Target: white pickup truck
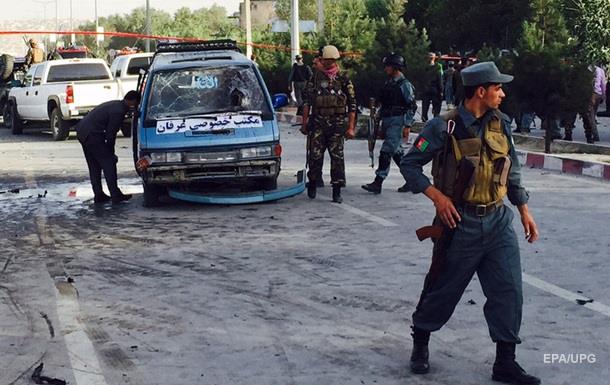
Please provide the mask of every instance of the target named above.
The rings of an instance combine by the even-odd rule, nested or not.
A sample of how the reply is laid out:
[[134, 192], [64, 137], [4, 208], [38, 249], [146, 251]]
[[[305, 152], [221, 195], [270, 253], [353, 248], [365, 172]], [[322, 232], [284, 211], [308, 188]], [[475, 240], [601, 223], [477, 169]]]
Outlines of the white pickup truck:
[[137, 53], [118, 56], [114, 59], [110, 67], [110, 71], [118, 83], [120, 95], [123, 96], [128, 92], [132, 90], [136, 90], [140, 69], [147, 70], [150, 65], [152, 59], [153, 53]]
[[12, 130], [13, 134], [21, 134], [25, 124], [49, 122], [54, 140], [58, 141], [67, 139], [72, 126], [94, 108], [100, 104], [110, 100], [120, 99], [119, 88], [106, 63], [100, 59], [69, 59], [43, 62], [32, 66], [26, 74], [21, 87], [16, 87], [11, 89], [8, 96], [8, 125]]

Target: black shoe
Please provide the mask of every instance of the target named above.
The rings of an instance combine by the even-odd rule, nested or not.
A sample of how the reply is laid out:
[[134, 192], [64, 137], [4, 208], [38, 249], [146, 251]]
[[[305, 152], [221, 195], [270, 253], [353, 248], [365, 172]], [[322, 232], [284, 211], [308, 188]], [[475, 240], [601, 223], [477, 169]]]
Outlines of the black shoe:
[[[323, 188], [325, 185], [323, 180], [321, 179], [320, 179], [316, 181], [316, 187], [321, 188]], [[309, 185], [309, 182], [306, 182], [306, 187], [310, 186]]]
[[429, 354], [428, 345], [430, 334], [431, 333], [414, 327], [412, 327], [413, 333], [411, 334], [413, 338], [413, 348], [410, 360], [410, 369], [413, 374], [424, 374], [428, 373], [430, 369], [429, 362]]
[[586, 141], [588, 144], [594, 144], [595, 142], [596, 141], [592, 138], [587, 138]]
[[527, 374], [523, 368], [515, 361], [515, 343], [499, 342], [498, 341], [496, 351], [496, 359], [493, 367], [492, 376], [492, 380], [505, 383], [517, 385], [537, 385], [541, 384], [541, 380], [534, 376]]
[[341, 186], [337, 185], [333, 185], [332, 200], [333, 202], [338, 203], [342, 203], [343, 201], [342, 197], [341, 196]]
[[120, 194], [122, 195], [113, 196], [111, 199], [113, 204], [116, 204], [130, 200], [132, 197], [132, 195], [130, 194]]
[[94, 196], [94, 203], [99, 203], [97, 204], [105, 203], [111, 201], [111, 197], [105, 194], [100, 194], [102, 195], [98, 195]]
[[397, 189], [398, 192], [401, 193], [405, 193], [410, 191], [409, 187], [408, 186], [406, 182], [405, 184]]
[[376, 194], [380, 194], [381, 193], [383, 180], [380, 176], [376, 176], [374, 181], [372, 183], [363, 185], [360, 187], [365, 190]]
[[317, 185], [309, 183], [307, 187], [307, 194], [310, 199], [315, 199], [316, 197], [316, 186]]

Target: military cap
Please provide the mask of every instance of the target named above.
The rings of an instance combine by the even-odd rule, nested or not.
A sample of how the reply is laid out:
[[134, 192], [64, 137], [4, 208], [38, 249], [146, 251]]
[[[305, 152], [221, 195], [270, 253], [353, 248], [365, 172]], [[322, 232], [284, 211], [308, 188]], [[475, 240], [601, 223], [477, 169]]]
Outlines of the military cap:
[[508, 83], [513, 80], [513, 76], [500, 73], [500, 72], [494, 62], [480, 62], [466, 68], [461, 71], [462, 80], [464, 86], [476, 86], [488, 83]]

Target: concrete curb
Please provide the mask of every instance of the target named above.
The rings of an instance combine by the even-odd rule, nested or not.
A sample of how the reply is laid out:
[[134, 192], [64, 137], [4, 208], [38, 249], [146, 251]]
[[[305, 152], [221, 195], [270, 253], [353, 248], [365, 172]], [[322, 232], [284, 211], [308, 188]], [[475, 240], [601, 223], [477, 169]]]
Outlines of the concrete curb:
[[[610, 164], [595, 162], [591, 162], [570, 158], [568, 154], [548, 154], [528, 151], [517, 149], [517, 154], [519, 158], [521, 165], [525, 167], [555, 171], [571, 175], [584, 176], [605, 180], [610, 180]], [[284, 112], [277, 112], [276, 115], [279, 122], [294, 124], [299, 124], [303, 121], [300, 116]]]
[[558, 155], [532, 152], [521, 150], [516, 151], [522, 165], [527, 167], [561, 172], [566, 174], [591, 177], [606, 180], [610, 180], [610, 164], [591, 162], [569, 158], [569, 155], [565, 154]]

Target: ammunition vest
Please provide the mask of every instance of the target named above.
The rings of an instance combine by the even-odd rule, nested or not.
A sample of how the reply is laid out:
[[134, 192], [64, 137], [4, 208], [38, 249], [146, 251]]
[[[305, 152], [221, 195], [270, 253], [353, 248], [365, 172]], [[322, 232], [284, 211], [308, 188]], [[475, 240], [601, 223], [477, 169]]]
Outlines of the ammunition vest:
[[[432, 171], [434, 179], [434, 185], [446, 195], [458, 201], [462, 201], [471, 204], [488, 204], [502, 200], [507, 195], [507, 183], [511, 164], [509, 139], [503, 130], [501, 114], [496, 111], [484, 127], [480, 136], [468, 131], [461, 119], [458, 112], [455, 110], [442, 116], [443, 121], [447, 122], [447, 128], [455, 123], [455, 130], [447, 135], [445, 150], [438, 152], [434, 158]], [[474, 171], [462, 195], [456, 197], [457, 186], [456, 182], [459, 178], [461, 162], [468, 162], [474, 167]]]
[[402, 78], [398, 81], [387, 81], [383, 88], [380, 100], [382, 105], [380, 113], [382, 117], [402, 115], [406, 114], [413, 106], [405, 100], [401, 87], [406, 82], [406, 78]]
[[343, 90], [343, 85], [341, 81], [342, 77], [339, 74], [334, 80], [330, 80], [322, 71], [315, 71], [313, 78], [314, 85], [313, 106], [313, 113], [322, 116], [329, 116], [342, 114], [346, 114], [347, 100], [347, 96]]

